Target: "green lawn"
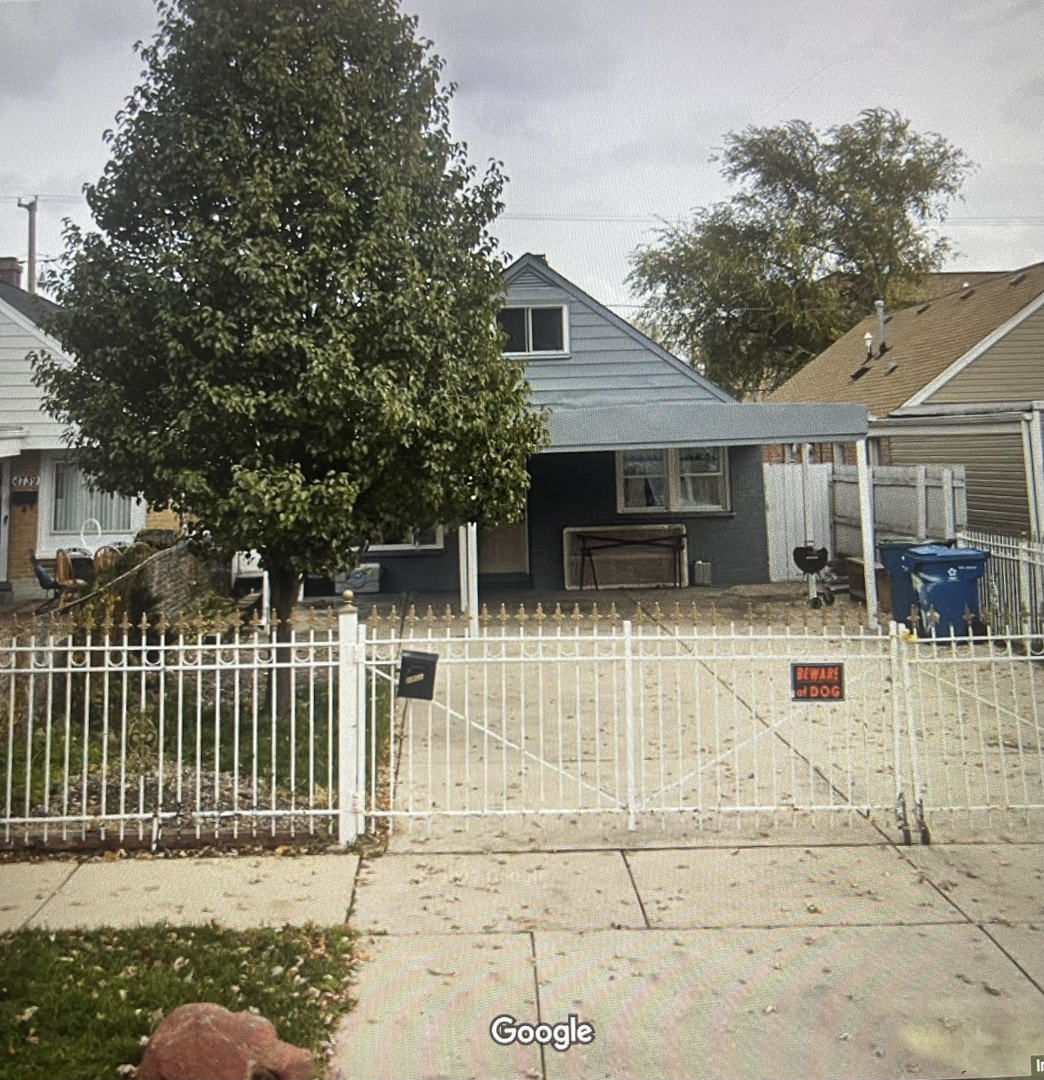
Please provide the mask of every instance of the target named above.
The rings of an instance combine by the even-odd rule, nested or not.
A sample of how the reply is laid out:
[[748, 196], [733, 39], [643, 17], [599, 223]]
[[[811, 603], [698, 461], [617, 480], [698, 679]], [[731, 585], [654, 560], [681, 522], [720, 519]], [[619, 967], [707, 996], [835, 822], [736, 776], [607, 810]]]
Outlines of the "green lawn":
[[0, 1080], [117, 1080], [140, 1062], [145, 1040], [163, 1016], [182, 1004], [206, 1000], [236, 1011], [253, 1008], [273, 1022], [281, 1039], [314, 1051], [320, 1068], [338, 1019], [350, 1009], [349, 985], [353, 966], [353, 933], [345, 927], [260, 929], [237, 932], [215, 926], [176, 928], [164, 924], [130, 930], [60, 931], [26, 930], [0, 935]]

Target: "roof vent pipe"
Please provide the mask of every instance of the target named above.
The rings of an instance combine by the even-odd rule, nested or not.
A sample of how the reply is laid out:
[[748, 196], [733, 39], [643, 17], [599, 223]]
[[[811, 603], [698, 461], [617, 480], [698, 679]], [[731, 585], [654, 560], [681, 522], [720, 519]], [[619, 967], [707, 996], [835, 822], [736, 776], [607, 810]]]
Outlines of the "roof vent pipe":
[[885, 305], [883, 300], [876, 300], [875, 305], [877, 312], [877, 316], [879, 332], [879, 355], [883, 355], [887, 350], [885, 323]]

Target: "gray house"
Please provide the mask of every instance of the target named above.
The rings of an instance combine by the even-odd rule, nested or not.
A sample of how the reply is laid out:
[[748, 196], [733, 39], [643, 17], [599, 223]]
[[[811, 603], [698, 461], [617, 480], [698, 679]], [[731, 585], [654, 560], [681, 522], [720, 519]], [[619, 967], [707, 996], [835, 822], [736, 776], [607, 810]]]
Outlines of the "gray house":
[[[524, 357], [534, 405], [550, 411], [551, 445], [530, 461], [531, 484], [523, 523], [477, 533], [479, 585], [507, 585], [545, 590], [701, 583], [728, 585], [769, 581], [761, 448], [768, 443], [865, 441], [867, 410], [859, 405], [771, 405], [740, 403], [553, 270], [541, 256], [526, 253], [505, 271], [506, 301], [498, 320], [507, 337], [506, 353]], [[371, 548], [365, 560], [380, 566], [381, 591], [455, 591], [460, 580], [460, 544], [438, 527], [403, 542]]]

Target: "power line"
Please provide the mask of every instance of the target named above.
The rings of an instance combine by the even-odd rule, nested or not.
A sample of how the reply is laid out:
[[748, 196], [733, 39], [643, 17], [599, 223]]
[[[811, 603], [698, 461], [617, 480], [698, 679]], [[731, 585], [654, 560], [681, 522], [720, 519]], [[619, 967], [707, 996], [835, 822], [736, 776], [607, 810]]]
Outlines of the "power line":
[[[579, 223], [628, 223], [654, 225], [670, 224], [668, 215], [650, 213], [636, 214], [608, 213], [547, 213], [507, 212], [499, 216], [501, 220], [544, 222]], [[927, 223], [929, 228], [942, 228], [947, 226], [968, 227], [1035, 227], [1044, 226], [1044, 215], [960, 215], [949, 218], [941, 223]], [[55, 194], [40, 193], [34, 197], [53, 202], [84, 203], [84, 195]], [[25, 196], [2, 194], [0, 201], [15, 201]]]

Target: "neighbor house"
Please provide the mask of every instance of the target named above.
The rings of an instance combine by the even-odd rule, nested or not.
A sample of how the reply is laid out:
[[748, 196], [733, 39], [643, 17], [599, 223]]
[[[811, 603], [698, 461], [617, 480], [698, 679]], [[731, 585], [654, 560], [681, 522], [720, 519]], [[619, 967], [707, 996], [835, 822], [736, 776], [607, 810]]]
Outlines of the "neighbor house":
[[766, 400], [772, 403], [858, 403], [867, 405], [872, 459], [883, 465], [963, 465], [965, 469], [968, 519], [970, 528], [1012, 535], [1041, 535], [1044, 524], [1044, 444], [1041, 415], [1044, 408], [1044, 262], [1017, 271], [970, 276], [950, 275], [952, 287], [915, 306], [869, 316], [804, 367]]
[[94, 549], [105, 543], [128, 542], [147, 524], [168, 524], [167, 515], [148, 512], [142, 501], [90, 491], [78, 469], [69, 463], [60, 425], [42, 410], [42, 391], [33, 383], [29, 353], [43, 349], [61, 355], [60, 346], [39, 326], [54, 305], [38, 295], [29, 294], [20, 287], [20, 266], [16, 259], [3, 257], [0, 261], [0, 576], [19, 599], [43, 595], [34, 579], [29, 559], [31, 551], [44, 560], [53, 559], [58, 549], [79, 546], [85, 541]]

